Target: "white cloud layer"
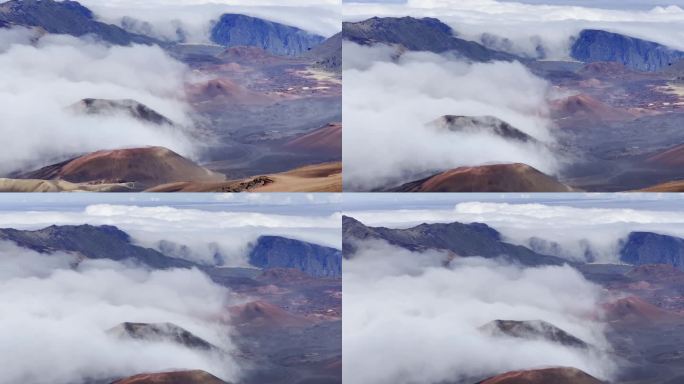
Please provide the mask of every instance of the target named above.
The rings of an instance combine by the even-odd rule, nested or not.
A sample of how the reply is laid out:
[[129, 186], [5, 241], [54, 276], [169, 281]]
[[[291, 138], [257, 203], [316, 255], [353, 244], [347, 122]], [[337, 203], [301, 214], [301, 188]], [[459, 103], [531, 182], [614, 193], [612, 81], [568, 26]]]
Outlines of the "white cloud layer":
[[[32, 32], [20, 29], [0, 30], [0, 101], [2, 116], [1, 135], [5, 144], [0, 152], [0, 174], [43, 166], [51, 162], [62, 161], [69, 156], [105, 149], [154, 145], [164, 146], [189, 157], [196, 157], [188, 113], [190, 108], [183, 100], [183, 84], [188, 71], [184, 65], [172, 59], [158, 47], [139, 46], [125, 47], [109, 47], [67, 36], [48, 35], [41, 38], [34, 44], [26, 44], [33, 36]], [[84, 98], [133, 99], [146, 105], [173, 120], [185, 128], [150, 125], [126, 116], [85, 116], [74, 113], [69, 107]]]
[[[0, 383], [65, 384], [83, 381], [87, 379], [108, 379], [135, 374], [178, 369], [203, 369], [227, 380], [236, 380], [241, 372], [238, 365], [230, 354], [235, 348], [230, 339], [232, 330], [227, 325], [227, 306], [234, 300], [228, 290], [213, 283], [207, 276], [196, 270], [147, 271], [128, 267], [111, 261], [85, 261], [75, 270], [69, 268], [76, 257], [61, 253], [49, 255], [35, 253], [6, 242], [0, 242], [0, 302], [2, 306], [0, 321], [0, 358], [4, 363]], [[109, 335], [105, 331], [123, 322], [173, 323], [184, 328], [223, 349], [227, 353], [203, 352], [168, 343], [129, 341]]]
[[154, 33], [159, 37], [172, 39], [176, 37], [176, 31], [180, 26], [187, 34], [190, 42], [201, 43], [208, 42], [209, 32], [212, 20], [217, 20], [223, 13], [238, 13], [261, 18], [293, 26], [328, 37], [340, 31], [341, 5], [339, 0], [324, 0], [320, 1], [308, 0], [206, 0], [155, 0], [151, 1], [137, 0], [82, 0], [82, 4], [92, 9], [102, 21], [120, 25], [122, 17], [128, 17], [149, 23]]
[[[346, 188], [367, 190], [393, 183], [412, 181], [429, 173], [457, 167], [492, 163], [523, 162], [551, 175], [559, 170], [560, 162], [550, 150], [555, 142], [552, 124], [547, 117], [547, 98], [551, 88], [547, 82], [533, 75], [522, 64], [501, 62], [469, 64], [426, 52], [407, 52], [397, 60], [392, 60], [394, 49], [384, 46], [364, 47], [346, 41], [343, 48], [345, 86], [343, 90], [343, 113], [345, 117], [344, 151], [345, 180]], [[489, 133], [468, 134], [443, 131], [425, 125], [444, 115], [495, 116], [541, 141], [544, 145], [530, 144], [507, 140]]]
[[[588, 282], [576, 271], [569, 267], [552, 267], [521, 269], [478, 258], [471, 258], [454, 261], [448, 268], [441, 266], [445, 256], [438, 253], [414, 253], [379, 242], [365, 243], [353, 260], [344, 262], [343, 374], [346, 380], [360, 384], [394, 384], [454, 382], [465, 379], [471, 381], [512, 370], [557, 366], [571, 366], [608, 380], [614, 373], [615, 365], [608, 356], [602, 325], [594, 320], [601, 300], [600, 288]], [[477, 328], [496, 319], [511, 320], [544, 320], [594, 345], [593, 351], [579, 350], [540, 340], [526, 340], [491, 337]]]
[[254, 212], [231, 212], [227, 210], [213, 211], [162, 206], [154, 207], [145, 207], [103, 204], [90, 205], [83, 211], [28, 211], [22, 212], [0, 211], [0, 227], [36, 230], [52, 225], [79, 225], [83, 224], [116, 226], [131, 235], [136, 243], [146, 247], [159, 248], [160, 241], [164, 240], [188, 247], [192, 251], [188, 255], [178, 254], [172, 255], [197, 262], [211, 264], [215, 263], [214, 255], [218, 250], [224, 257], [224, 266], [246, 266], [249, 247], [260, 235], [277, 235], [301, 240], [336, 248], [341, 248], [340, 237], [341, 215], [337, 213], [326, 216], [309, 216], [302, 214], [270, 214]]
[[654, 211], [642, 209], [616, 208], [582, 208], [558, 205], [549, 205], [530, 203], [521, 204], [480, 202], [472, 201], [457, 204], [453, 209], [411, 209], [391, 211], [351, 211], [345, 213], [368, 225], [404, 228], [424, 223], [475, 222], [485, 223], [500, 231], [506, 240], [518, 244], [529, 246], [531, 237], [535, 237], [557, 243], [562, 251], [557, 255], [572, 260], [587, 261], [587, 250], [599, 263], [619, 263], [619, 244], [633, 231], [648, 231], [663, 234], [684, 237], [684, 217], [680, 212]]
[[655, 41], [684, 51], [684, 9], [675, 5], [664, 7], [658, 5], [646, 10], [616, 5], [623, 2], [614, 2], [613, 9], [600, 8], [600, 2], [588, 2], [590, 6], [557, 5], [550, 2], [543, 4], [526, 4], [515, 2], [502, 2], [494, 0], [410, 0], [405, 4], [367, 4], [355, 3], [345, 4], [343, 12], [345, 20], [355, 21], [374, 16], [394, 16], [435, 17], [450, 25], [463, 38], [477, 41], [483, 33], [493, 34], [510, 39], [514, 43], [513, 50], [518, 53], [533, 54], [539, 42], [545, 47], [549, 58], [560, 59], [567, 59], [570, 45], [570, 37], [578, 34], [582, 28], [599, 28]]

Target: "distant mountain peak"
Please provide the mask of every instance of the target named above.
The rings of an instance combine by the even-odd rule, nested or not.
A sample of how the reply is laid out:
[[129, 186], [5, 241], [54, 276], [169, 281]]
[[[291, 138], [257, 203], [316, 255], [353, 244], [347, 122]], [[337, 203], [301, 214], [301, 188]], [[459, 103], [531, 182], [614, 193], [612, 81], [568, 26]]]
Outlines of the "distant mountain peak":
[[138, 323], [124, 322], [108, 330], [109, 334], [123, 339], [140, 340], [151, 342], [169, 342], [181, 345], [191, 349], [210, 350], [218, 349], [214, 345], [195, 335], [183, 328], [172, 323]]
[[623, 64], [627, 67], [635, 70], [655, 72], [669, 67], [684, 58], [684, 52], [675, 50], [658, 43], [603, 30], [593, 29], [585, 29], [580, 32], [579, 36], [575, 39], [571, 48], [571, 56], [576, 59], [587, 63], [596, 62], [617, 62]]
[[311, 33], [295, 27], [242, 14], [225, 13], [215, 23], [211, 31], [211, 40], [216, 43], [227, 47], [242, 46], [252, 46], [261, 48], [273, 54], [295, 56], [301, 55], [324, 41], [324, 37]]
[[429, 249], [448, 251], [461, 257], [504, 258], [527, 266], [550, 265], [561, 265], [565, 263], [563, 259], [556, 257], [537, 253], [525, 247], [507, 243], [502, 238], [500, 232], [484, 223], [473, 223], [467, 224], [458, 222], [446, 223], [422, 224], [407, 229], [396, 229], [380, 227], [370, 227], [350, 217], [343, 217], [343, 250], [347, 259], [353, 258], [359, 241], [372, 240], [383, 240], [394, 246], [414, 251], [421, 251]]
[[495, 320], [480, 327], [480, 330], [494, 336], [504, 336], [523, 339], [536, 340], [543, 340], [565, 346], [580, 348], [588, 348], [589, 345], [585, 342], [550, 323], [540, 320], [519, 321], [513, 320]]
[[428, 123], [429, 126], [448, 131], [474, 134], [481, 133], [488, 133], [506, 139], [525, 143], [538, 141], [536, 139], [508, 123], [494, 116], [475, 116], [453, 115], [444, 115]]
[[648, 232], [642, 232], [636, 231], [629, 234], [627, 239], [622, 242], [620, 252], [620, 260], [625, 263], [638, 266], [652, 264], [663, 264], [670, 265], [680, 270], [684, 270], [684, 239], [678, 237]]
[[17, 25], [41, 28], [49, 33], [66, 34], [78, 37], [86, 35], [93, 35], [109, 43], [121, 45], [128, 45], [132, 43], [149, 44], [159, 43], [154, 39], [146, 36], [130, 33], [119, 27], [97, 21], [92, 11], [86, 7], [75, 1], [33, 0], [11, 0], [0, 5], [0, 26], [8, 26]]
[[78, 254], [90, 259], [108, 259], [118, 261], [131, 260], [153, 268], [189, 268], [196, 265], [187, 261], [166, 256], [155, 250], [138, 246], [133, 244], [130, 236], [125, 232], [114, 226], [103, 225], [97, 226], [84, 224], [82, 225], [64, 225], [60, 226], [54, 225], [38, 230], [0, 229], [0, 240], [12, 241], [19, 246], [43, 253], [52, 253], [56, 251], [70, 252]]
[[341, 277], [341, 262], [342, 256], [340, 251], [336, 249], [302, 241], [283, 237], [266, 235], [258, 238], [251, 251], [249, 257], [250, 264], [263, 269], [284, 268], [290, 268], [297, 269], [311, 276], [318, 277]]
[[71, 106], [71, 109], [79, 113], [90, 115], [101, 115], [124, 114], [142, 122], [152, 123], [158, 125], [175, 125], [172, 121], [158, 112], [135, 100], [129, 99], [100, 99], [86, 98]]
[[363, 45], [386, 44], [399, 45], [411, 51], [427, 51], [437, 53], [451, 53], [476, 62], [485, 62], [495, 60], [513, 61], [520, 58], [511, 54], [489, 49], [478, 43], [458, 38], [456, 34], [452, 28], [438, 19], [432, 18], [416, 18], [407, 16], [405, 17], [376, 17], [358, 22], [343, 22], [343, 35], [344, 39]]

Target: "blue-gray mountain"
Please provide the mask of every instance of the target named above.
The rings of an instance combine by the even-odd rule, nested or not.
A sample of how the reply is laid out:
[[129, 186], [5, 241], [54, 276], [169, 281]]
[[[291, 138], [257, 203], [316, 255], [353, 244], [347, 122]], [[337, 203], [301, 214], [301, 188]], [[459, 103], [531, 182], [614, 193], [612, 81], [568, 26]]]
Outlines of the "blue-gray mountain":
[[435, 18], [391, 17], [375, 17], [359, 22], [344, 22], [342, 34], [344, 39], [363, 45], [384, 44], [398, 44], [411, 51], [428, 51], [436, 53], [442, 53], [449, 52], [477, 62], [485, 62], [495, 60], [513, 61], [520, 58], [511, 54], [489, 49], [478, 43], [458, 38], [452, 28]]
[[[0, 229], [0, 240], [11, 241], [22, 247], [42, 253], [71, 252], [89, 259], [108, 259], [117, 261], [130, 260], [155, 269], [182, 268], [199, 268], [216, 280], [221, 280], [226, 277], [237, 278], [244, 278], [245, 270], [233, 268], [217, 268], [192, 262], [179, 257], [175, 252], [165, 253], [133, 244], [132, 238], [125, 232], [113, 226], [94, 226], [90, 225], [62, 226], [53, 226], [38, 230]], [[258, 239], [249, 256], [251, 264], [262, 269], [285, 268], [297, 269], [314, 277], [341, 277], [341, 252], [335, 249], [297, 240], [274, 236], [263, 236]], [[169, 247], [165, 245], [162, 250], [167, 251]]]
[[664, 264], [670, 265], [684, 271], [684, 239], [677, 237], [647, 232], [631, 232], [621, 248], [620, 256], [621, 261], [633, 265]]
[[383, 240], [395, 246], [415, 251], [420, 251], [431, 249], [450, 251], [461, 257], [476, 256], [488, 258], [502, 257], [527, 266], [550, 265], [561, 265], [567, 262], [561, 258], [537, 253], [525, 247], [504, 242], [499, 232], [485, 224], [480, 223], [464, 224], [458, 222], [443, 224], [423, 224], [407, 229], [393, 229], [381, 227], [369, 227], [350, 217], [344, 216], [343, 221], [343, 250], [345, 258], [352, 258], [357, 249], [359, 240], [370, 240], [374, 239]]
[[249, 257], [250, 264], [257, 267], [266, 269], [279, 268], [292, 268], [300, 270], [314, 277], [340, 277], [342, 272], [342, 254], [339, 250], [302, 241], [275, 236], [261, 236], [251, 250]]
[[228, 47], [241, 46], [255, 46], [274, 54], [295, 56], [303, 54], [324, 41], [324, 37], [307, 32], [298, 28], [240, 14], [224, 14], [214, 25], [211, 31], [211, 40], [217, 44]]
[[600, 30], [589, 29], [581, 31], [580, 35], [574, 42], [571, 49], [571, 55], [574, 59], [585, 62], [619, 62], [629, 68], [641, 71], [657, 71], [667, 68], [680, 60], [684, 59], [684, 52], [672, 49], [658, 43]]
[[132, 43], [149, 44], [159, 43], [155, 39], [142, 35], [130, 33], [117, 26], [96, 21], [93, 12], [76, 1], [32, 0], [11, 0], [0, 5], [0, 27], [10, 27], [14, 25], [29, 27], [39, 27], [50, 33], [71, 35], [76, 36], [93, 35], [106, 42], [119, 45], [128, 45]]
[[163, 269], [170, 268], [188, 268], [195, 265], [191, 262], [166, 256], [155, 250], [134, 245], [129, 235], [113, 226], [95, 226], [89, 225], [67, 226], [53, 226], [39, 230], [31, 231], [12, 229], [0, 229], [0, 240], [6, 240], [11, 241], [22, 247], [27, 248], [43, 253], [50, 253], [58, 251], [64, 251], [76, 253], [90, 259], [133, 260], [153, 268]]

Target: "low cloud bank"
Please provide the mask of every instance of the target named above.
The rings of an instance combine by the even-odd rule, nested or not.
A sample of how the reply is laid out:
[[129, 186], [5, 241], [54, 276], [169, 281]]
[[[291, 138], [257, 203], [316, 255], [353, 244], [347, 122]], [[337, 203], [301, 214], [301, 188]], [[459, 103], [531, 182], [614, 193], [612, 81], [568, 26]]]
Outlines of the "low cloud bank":
[[505, 2], [493, 0], [410, 0], [405, 4], [344, 4], [344, 19], [354, 21], [376, 16], [396, 16], [435, 17], [450, 25], [462, 38], [481, 42], [483, 34], [495, 35], [501, 39], [507, 39], [506, 44], [497, 46], [513, 53], [536, 57], [539, 47], [543, 48], [546, 59], [568, 59], [572, 36], [577, 36], [584, 28], [603, 29], [661, 43], [684, 51], [684, 9], [678, 5], [642, 7], [636, 8], [629, 7], [622, 1], [583, 2], [582, 6], [539, 1], [546, 4], [524, 4], [520, 2]]
[[144, 33], [167, 41], [177, 41], [180, 37], [187, 43], [208, 43], [212, 23], [225, 13], [239, 13], [297, 27], [301, 29], [327, 37], [340, 31], [341, 5], [337, 0], [314, 1], [310, 0], [256, 0], [244, 1], [176, 0], [172, 2], [160, 0], [154, 1], [126, 0], [113, 2], [106, 0], [82, 0], [83, 4], [92, 9], [100, 20], [127, 28], [133, 32]]
[[[184, 100], [184, 83], [190, 74], [186, 66], [168, 56], [161, 48], [152, 46], [108, 47], [92, 41], [61, 35], [38, 35], [35, 31], [17, 28], [0, 31], [0, 99], [3, 121], [0, 131], [5, 145], [0, 153], [0, 175], [47, 165], [80, 154], [105, 149], [158, 145], [167, 147], [187, 157], [197, 158], [189, 106]], [[124, 115], [81, 115], [68, 108], [84, 98], [133, 99], [159, 112], [177, 123], [176, 127], [149, 124]]]
[[[396, 50], [386, 46], [366, 47], [344, 42], [344, 75], [345, 81], [343, 111], [345, 118], [345, 134], [343, 138], [346, 187], [353, 189], [367, 190], [414, 180], [429, 173], [457, 167], [499, 163], [523, 162], [549, 174], [558, 173], [562, 162], [552, 150], [555, 140], [552, 122], [548, 117], [547, 101], [550, 90], [549, 83], [531, 74], [521, 63], [494, 62], [470, 64], [434, 54], [422, 52], [408, 52], [396, 58]], [[426, 124], [444, 115], [495, 116], [537, 139], [541, 143], [524, 143], [500, 137], [485, 130], [481, 133], [460, 133], [436, 129]]]
[[398, 211], [352, 212], [347, 213], [368, 225], [404, 228], [424, 223], [475, 222], [485, 223], [502, 233], [506, 241], [530, 247], [535, 245], [538, 252], [556, 255], [571, 260], [586, 262], [619, 263], [619, 252], [621, 243], [632, 231], [644, 231], [680, 237], [684, 237], [684, 218], [677, 212], [660, 211], [632, 208], [620, 208], [578, 207], [558, 205], [547, 205], [539, 203], [500, 203], [471, 201], [459, 203], [450, 209], [415, 209]]
[[[68, 384], [93, 379], [108, 379], [140, 373], [179, 369], [203, 369], [226, 380], [237, 380], [240, 374], [238, 364], [230, 354], [235, 348], [230, 338], [232, 330], [227, 324], [227, 306], [234, 300], [228, 290], [213, 283], [207, 276], [196, 270], [149, 271], [110, 261], [82, 261], [76, 269], [70, 269], [77, 257], [66, 254], [39, 254], [7, 242], [0, 242], [0, 300], [3, 304], [0, 319], [0, 357], [4, 362], [0, 383]], [[200, 351], [169, 343], [122, 340], [105, 331], [123, 322], [174, 323], [221, 348], [225, 353]]]
[[[569, 267], [520, 268], [480, 258], [454, 259], [447, 268], [443, 265], [448, 256], [437, 252], [416, 253], [393, 247], [383, 242], [366, 242], [351, 260], [345, 260], [343, 278], [344, 292], [343, 346], [345, 379], [358, 384], [437, 383], [477, 379], [513, 370], [555, 366], [569, 366], [578, 368], [603, 379], [610, 379], [616, 366], [607, 353], [608, 345], [603, 335], [603, 325], [596, 320], [601, 296], [600, 288], [588, 282], [576, 271]], [[577, 349], [542, 340], [527, 340], [492, 337], [478, 328], [496, 319], [511, 320], [544, 320], [595, 346], [590, 350]]]
[[170, 256], [177, 257], [204, 264], [240, 267], [249, 265], [247, 258], [251, 244], [261, 235], [274, 235], [287, 237], [341, 249], [340, 238], [341, 215], [337, 213], [320, 216], [309, 216], [301, 214], [272, 214], [256, 212], [221, 210], [207, 210], [164, 206], [144, 207], [129, 205], [95, 204], [78, 211], [34, 211], [22, 212], [4, 211], [0, 212], [0, 227], [34, 230], [53, 225], [113, 225], [130, 234], [136, 244], [160, 250]]

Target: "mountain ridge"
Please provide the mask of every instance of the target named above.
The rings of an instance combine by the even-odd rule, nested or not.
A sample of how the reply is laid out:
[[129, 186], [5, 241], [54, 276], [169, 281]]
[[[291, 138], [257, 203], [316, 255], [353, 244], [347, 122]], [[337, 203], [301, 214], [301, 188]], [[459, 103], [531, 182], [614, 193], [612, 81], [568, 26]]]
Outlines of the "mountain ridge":
[[263, 19], [240, 14], [225, 13], [216, 21], [211, 30], [210, 37], [213, 42], [227, 47], [242, 46], [255, 46], [263, 49], [268, 52], [280, 55], [295, 56], [301, 55], [323, 42], [325, 38], [319, 35], [314, 34], [295, 27]]
[[249, 260], [252, 265], [266, 270], [276, 268], [292, 268], [300, 270], [313, 277], [342, 277], [342, 268], [341, 264], [342, 256], [340, 251], [336, 249], [302, 241], [287, 238], [279, 236], [260, 236], [257, 240], [249, 254]]
[[0, 4], [0, 27], [9, 27], [16, 25], [41, 28], [49, 33], [66, 34], [78, 37], [86, 35], [94, 35], [106, 42], [118, 45], [143, 44], [162, 44], [157, 40], [147, 36], [131, 33], [117, 26], [97, 21], [93, 12], [78, 2], [69, 0], [62, 1], [46, 0], [11, 0]]
[[500, 233], [486, 224], [480, 223], [463, 224], [458, 222], [429, 224], [425, 223], [406, 229], [393, 229], [382, 227], [369, 227], [351, 217], [343, 216], [343, 250], [346, 258], [351, 258], [357, 249], [355, 242], [359, 240], [379, 239], [387, 241], [389, 244], [413, 251], [422, 251], [428, 249], [446, 250], [452, 252], [461, 257], [471, 257], [478, 256], [486, 258], [493, 258], [504, 257], [526, 266], [553, 265], [561, 265], [569, 263], [563, 259], [553, 256], [539, 254], [525, 247], [508, 243], [503, 240]]
[[396, 44], [412, 51], [429, 51], [435, 53], [440, 53], [452, 52], [476, 62], [486, 62], [494, 60], [512, 61], [521, 59], [511, 54], [492, 50], [478, 43], [458, 38], [452, 28], [435, 18], [424, 18], [420, 19], [407, 16], [405, 17], [375, 17], [359, 22], [343, 22], [343, 39], [362, 45], [372, 45], [377, 43]]
[[584, 29], [574, 41], [571, 48], [571, 57], [578, 60], [589, 63], [594, 62], [619, 62], [631, 69], [642, 71], [655, 72], [668, 67], [680, 60], [684, 59], [684, 52], [676, 50], [655, 42], [597, 29]]

